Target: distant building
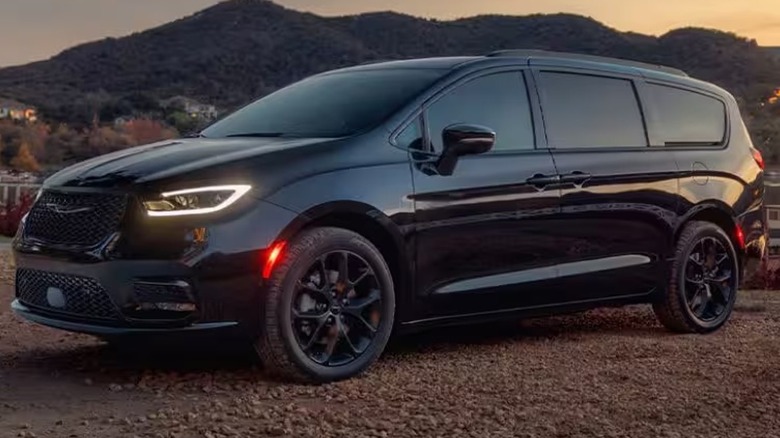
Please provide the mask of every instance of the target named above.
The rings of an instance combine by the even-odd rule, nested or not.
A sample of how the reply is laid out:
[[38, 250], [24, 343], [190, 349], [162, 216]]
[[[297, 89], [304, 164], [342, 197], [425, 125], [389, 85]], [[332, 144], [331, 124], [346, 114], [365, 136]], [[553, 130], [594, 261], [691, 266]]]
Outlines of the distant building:
[[218, 116], [218, 111], [215, 105], [205, 104], [184, 96], [177, 96], [160, 102], [162, 107], [168, 109], [179, 109], [193, 118], [210, 121], [211, 120], [215, 120]]
[[767, 170], [765, 177], [766, 178], [765, 187], [764, 201], [767, 214], [767, 224], [769, 229], [770, 239], [769, 245], [770, 247], [770, 255], [774, 257], [780, 256], [780, 172], [773, 170]]
[[33, 107], [20, 102], [8, 99], [0, 99], [0, 119], [10, 119], [19, 121], [36, 122], [38, 117], [37, 110]]
[[134, 119], [134, 117], [130, 116], [121, 116], [114, 119], [113, 123], [115, 128], [119, 128], [123, 127], [128, 123]]

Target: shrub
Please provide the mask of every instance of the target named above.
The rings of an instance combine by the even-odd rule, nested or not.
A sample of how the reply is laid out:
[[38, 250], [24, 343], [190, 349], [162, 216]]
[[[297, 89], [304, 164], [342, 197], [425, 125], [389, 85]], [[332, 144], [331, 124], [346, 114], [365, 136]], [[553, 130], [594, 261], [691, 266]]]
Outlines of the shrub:
[[33, 196], [29, 194], [22, 194], [18, 203], [7, 203], [4, 207], [0, 208], [0, 235], [11, 237], [15, 235], [19, 227], [21, 221], [24, 216], [30, 209], [34, 200]]
[[758, 269], [748, 277], [744, 279], [742, 286], [743, 289], [769, 290], [780, 290], [780, 261], [776, 258], [768, 258], [762, 262]]

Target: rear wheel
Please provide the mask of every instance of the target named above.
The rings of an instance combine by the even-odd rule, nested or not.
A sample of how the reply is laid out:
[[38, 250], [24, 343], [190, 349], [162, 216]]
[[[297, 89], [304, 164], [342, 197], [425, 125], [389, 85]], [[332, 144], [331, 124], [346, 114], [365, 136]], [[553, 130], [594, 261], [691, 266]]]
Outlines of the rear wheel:
[[286, 252], [270, 278], [266, 292], [264, 314], [264, 331], [256, 343], [256, 349], [269, 372], [287, 379], [312, 382], [328, 382], [352, 377], [359, 374], [375, 362], [384, 349], [391, 333], [395, 309], [395, 296], [391, 273], [381, 254], [368, 240], [351, 231], [335, 228], [314, 228], [303, 232], [288, 245]]
[[738, 259], [731, 240], [722, 229], [712, 223], [695, 221], [686, 225], [678, 240], [675, 258], [672, 265], [672, 273], [669, 286], [662, 297], [654, 304], [655, 313], [663, 325], [673, 331], [683, 333], [708, 333], [720, 329], [731, 316], [736, 298], [739, 281]]

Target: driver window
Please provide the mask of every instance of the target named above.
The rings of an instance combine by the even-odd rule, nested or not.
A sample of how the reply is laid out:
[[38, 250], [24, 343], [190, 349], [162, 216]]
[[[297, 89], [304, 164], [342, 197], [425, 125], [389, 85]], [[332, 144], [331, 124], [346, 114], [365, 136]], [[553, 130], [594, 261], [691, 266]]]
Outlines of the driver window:
[[442, 151], [442, 132], [448, 126], [460, 123], [485, 126], [494, 130], [497, 136], [493, 151], [531, 150], [535, 145], [531, 111], [525, 80], [521, 72], [505, 72], [479, 77], [456, 87], [430, 106], [426, 112], [431, 144], [434, 151], [438, 152]]

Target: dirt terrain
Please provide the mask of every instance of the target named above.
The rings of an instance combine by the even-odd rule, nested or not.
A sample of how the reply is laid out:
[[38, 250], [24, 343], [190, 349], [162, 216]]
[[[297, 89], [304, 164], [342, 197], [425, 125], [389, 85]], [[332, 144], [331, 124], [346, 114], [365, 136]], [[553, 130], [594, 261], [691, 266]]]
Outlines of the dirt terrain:
[[[377, 365], [361, 378], [325, 386], [288, 385], [269, 380], [244, 349], [193, 343], [165, 348], [156, 347], [133, 353], [113, 349], [89, 337], [67, 334], [21, 322], [7, 310], [12, 297], [11, 274], [7, 269], [1, 274], [0, 299], [0, 437], [252, 437], [275, 436], [306, 437], [462, 437], [780, 437], [780, 294], [765, 292], [743, 293], [735, 317], [725, 330], [710, 336], [675, 336], [662, 330], [647, 307], [601, 310], [584, 314], [485, 327], [443, 330], [396, 340]], [[8, 266], [7, 258], [1, 258], [0, 267]]]

